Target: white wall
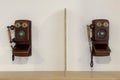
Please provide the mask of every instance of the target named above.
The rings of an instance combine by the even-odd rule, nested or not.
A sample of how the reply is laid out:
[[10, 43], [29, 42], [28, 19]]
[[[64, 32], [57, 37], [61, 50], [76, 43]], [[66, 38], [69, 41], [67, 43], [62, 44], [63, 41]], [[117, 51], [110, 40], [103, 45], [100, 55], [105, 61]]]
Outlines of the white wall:
[[[1, 36], [0, 49], [0, 70], [5, 71], [9, 70], [16, 71], [16, 70], [23, 71], [36, 70], [34, 71], [45, 70], [63, 70], [64, 68], [64, 58], [63, 60], [64, 54], [64, 31], [64, 18], [63, 9], [65, 4], [64, 1], [56, 0], [15, 0], [9, 0], [11, 1], [5, 0], [0, 0], [0, 18], [0, 32], [1, 30], [0, 38]], [[27, 19], [32, 20], [32, 46], [33, 44], [32, 52], [32, 56], [28, 58], [26, 58], [14, 57], [16, 58], [14, 62], [12, 62], [11, 57], [11, 50], [8, 39], [7, 30], [7, 26], [10, 25], [14, 24], [14, 21], [17, 19]]]
[[[120, 61], [119, 63], [120, 57], [120, 48], [120, 42], [120, 38], [118, 34], [120, 34], [119, 28], [120, 24], [119, 25], [120, 11], [119, 9], [120, 5], [120, 1], [118, 0], [0, 0], [0, 33], [1, 31], [0, 38], [0, 71], [48, 71], [46, 70], [53, 71], [63, 71], [64, 69], [64, 16], [63, 11], [66, 6], [67, 10], [67, 52], [68, 50], [67, 57], [67, 63], [68, 63], [67, 67], [69, 71], [87, 71], [91, 70], [89, 65], [90, 59], [90, 55], [87, 36], [86, 31], [86, 25], [91, 23], [91, 20], [98, 18], [105, 18], [109, 20], [110, 22], [110, 47], [112, 51], [110, 57], [106, 57], [100, 58], [94, 57], [95, 64], [94, 65], [94, 70], [99, 71], [111, 71], [120, 70]], [[11, 56], [11, 50], [8, 39], [7, 30], [6, 26], [14, 24], [14, 21], [18, 19], [27, 19], [32, 20], [32, 41], [33, 47], [32, 56], [27, 58], [16, 57], [15, 61], [13, 62], [12, 63]]]
[[119, 32], [120, 26], [119, 21], [120, 17], [120, 9], [119, 11], [120, 4], [119, 6], [120, 2], [119, 0], [78, 0], [69, 2], [70, 3], [68, 6], [68, 70], [73, 70], [77, 71], [78, 70], [82, 71], [91, 70], [89, 66], [90, 58], [90, 53], [89, 49], [87, 36], [86, 27], [87, 24], [91, 24], [91, 20], [95, 19], [104, 18], [109, 20], [110, 22], [110, 35], [109, 44], [112, 51], [110, 57], [101, 57], [103, 58], [94, 57], [94, 70], [99, 71], [116, 71], [120, 70], [120, 53], [120, 35], [119, 37], [120, 31]]

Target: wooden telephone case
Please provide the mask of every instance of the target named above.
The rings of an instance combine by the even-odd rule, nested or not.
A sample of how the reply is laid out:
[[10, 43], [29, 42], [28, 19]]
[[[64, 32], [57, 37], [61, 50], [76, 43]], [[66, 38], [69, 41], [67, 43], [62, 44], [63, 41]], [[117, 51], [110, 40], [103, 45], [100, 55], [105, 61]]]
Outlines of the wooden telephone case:
[[111, 51], [108, 45], [109, 45], [109, 21], [105, 19], [95, 19], [97, 20], [93, 20], [92, 23], [91, 27], [92, 29], [92, 52], [93, 56], [109, 56]]
[[[111, 51], [109, 47], [109, 21], [105, 19], [94, 19], [96, 20], [92, 20], [92, 24], [91, 25], [87, 25], [87, 31], [88, 35], [89, 47], [90, 48], [91, 56], [90, 66], [93, 67], [94, 63], [93, 65], [93, 56], [109, 56]], [[92, 34], [91, 32], [92, 30]]]
[[[16, 44], [15, 45], [12, 50], [12, 59], [14, 62], [14, 56], [24, 57], [31, 56], [32, 52], [32, 42], [31, 44], [32, 40], [31, 37], [32, 39], [31, 32], [31, 21], [29, 20], [16, 20], [14, 25], [13, 25], [15, 33], [15, 37], [12, 41]], [[8, 32], [10, 33], [10, 31]], [[12, 34], [8, 34], [10, 35]]]

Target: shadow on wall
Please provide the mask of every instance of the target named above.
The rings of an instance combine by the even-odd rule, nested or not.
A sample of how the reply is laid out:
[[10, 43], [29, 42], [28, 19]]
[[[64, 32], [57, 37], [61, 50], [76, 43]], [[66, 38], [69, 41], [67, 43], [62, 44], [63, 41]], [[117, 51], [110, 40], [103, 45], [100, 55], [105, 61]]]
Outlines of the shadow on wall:
[[110, 56], [107, 56], [103, 57], [96, 57], [94, 58], [96, 63], [101, 64], [106, 64], [110, 63], [111, 59], [111, 57]]
[[63, 10], [56, 12], [51, 15], [46, 16], [43, 23], [39, 22], [39, 25], [35, 25], [33, 20], [32, 25], [33, 23], [32, 28], [32, 56], [30, 57], [16, 57], [15, 61], [12, 63], [19, 64], [28, 64], [26, 63], [34, 64], [38, 64], [51, 65], [48, 67], [53, 67], [58, 65], [58, 66], [60, 65], [61, 67], [61, 64], [64, 65], [64, 58], [63, 60], [64, 54], [64, 17]]
[[11, 63], [16, 64], [27, 64], [28, 61], [28, 57], [16, 57], [15, 55], [15, 60]]
[[64, 64], [64, 58], [63, 60], [64, 56], [64, 17], [63, 10], [59, 10], [61, 11], [58, 11], [52, 14], [53, 15], [48, 15], [44, 21], [41, 25], [41, 27], [39, 31], [39, 51], [38, 55], [39, 53], [43, 59], [43, 62], [42, 63], [46, 64], [44, 65], [49, 65], [49, 67], [54, 68], [56, 66], [63, 66]]

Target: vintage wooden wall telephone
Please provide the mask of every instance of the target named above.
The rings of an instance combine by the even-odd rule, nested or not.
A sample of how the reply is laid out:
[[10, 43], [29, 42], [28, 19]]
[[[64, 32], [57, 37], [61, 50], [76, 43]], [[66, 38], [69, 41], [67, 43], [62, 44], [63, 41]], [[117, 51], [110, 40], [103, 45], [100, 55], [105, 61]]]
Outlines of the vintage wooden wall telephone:
[[[8, 34], [10, 42], [11, 43], [15, 43], [14, 47], [13, 45], [11, 45], [12, 49], [12, 59], [14, 62], [14, 56], [19, 56], [24, 57], [31, 56], [32, 52], [32, 47], [31, 40], [32, 42], [31, 35], [31, 21], [29, 20], [16, 20], [14, 25], [8, 26], [7, 25], [8, 30]], [[11, 30], [14, 30], [15, 36], [16, 37], [12, 39], [11, 32]]]
[[[90, 49], [91, 55], [91, 59], [90, 66], [93, 67], [93, 56], [109, 56], [111, 51], [108, 45], [109, 45], [109, 21], [105, 19], [95, 19], [97, 20], [93, 20], [91, 25], [87, 25], [87, 29], [89, 42]], [[91, 30], [92, 33], [90, 33]]]

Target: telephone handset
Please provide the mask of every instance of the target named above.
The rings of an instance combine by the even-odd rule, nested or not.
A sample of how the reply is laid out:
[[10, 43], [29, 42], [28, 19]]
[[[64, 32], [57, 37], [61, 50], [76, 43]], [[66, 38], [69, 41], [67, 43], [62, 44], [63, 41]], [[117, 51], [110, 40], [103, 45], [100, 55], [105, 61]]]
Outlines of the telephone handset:
[[7, 26], [8, 30], [8, 34], [9, 40], [11, 44], [11, 47], [13, 50], [14, 46], [12, 45], [13, 41], [15, 44], [14, 37], [12, 40], [11, 31], [12, 29], [13, 31], [15, 26], [13, 25], [9, 26]]

